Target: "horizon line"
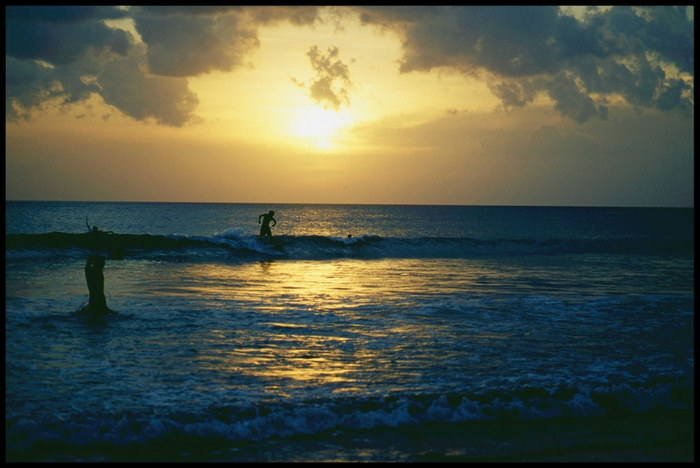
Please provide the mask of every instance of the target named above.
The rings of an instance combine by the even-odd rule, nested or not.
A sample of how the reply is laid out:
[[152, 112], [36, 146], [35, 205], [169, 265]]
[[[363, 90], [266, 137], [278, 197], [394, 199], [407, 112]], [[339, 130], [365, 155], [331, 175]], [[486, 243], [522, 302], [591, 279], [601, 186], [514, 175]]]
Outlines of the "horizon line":
[[68, 203], [149, 203], [153, 204], [157, 203], [186, 204], [219, 204], [242, 205], [273, 205], [277, 206], [292, 205], [313, 205], [378, 206], [405, 206], [464, 207], [513, 207], [560, 208], [643, 208], [676, 209], [694, 209], [694, 205], [616, 205], [604, 204], [596, 205], [574, 204], [559, 205], [545, 204], [469, 204], [447, 203], [366, 203], [340, 202], [263, 202], [240, 201], [235, 202], [213, 201], [162, 201], [144, 200], [140, 201], [130, 200], [58, 200], [36, 199], [6, 199], [6, 202]]

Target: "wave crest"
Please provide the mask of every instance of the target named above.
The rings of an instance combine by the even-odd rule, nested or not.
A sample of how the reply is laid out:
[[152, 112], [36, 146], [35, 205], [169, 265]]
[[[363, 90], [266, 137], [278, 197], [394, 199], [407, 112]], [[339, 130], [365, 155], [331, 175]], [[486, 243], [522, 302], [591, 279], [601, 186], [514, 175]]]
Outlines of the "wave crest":
[[236, 259], [282, 258], [302, 260], [345, 258], [369, 259], [386, 258], [472, 258], [486, 256], [588, 254], [694, 256], [693, 239], [645, 238], [555, 239], [485, 239], [430, 237], [402, 238], [367, 235], [345, 238], [341, 237], [310, 235], [297, 236], [283, 235], [261, 240], [257, 236], [243, 235], [241, 230], [230, 229], [210, 236], [159, 235], [145, 234], [104, 234], [98, 238], [89, 233], [6, 234], [6, 254], [10, 257], [53, 255], [84, 255], [86, 250], [101, 252], [111, 258], [142, 257], [157, 256], [161, 258], [171, 256], [178, 257]]

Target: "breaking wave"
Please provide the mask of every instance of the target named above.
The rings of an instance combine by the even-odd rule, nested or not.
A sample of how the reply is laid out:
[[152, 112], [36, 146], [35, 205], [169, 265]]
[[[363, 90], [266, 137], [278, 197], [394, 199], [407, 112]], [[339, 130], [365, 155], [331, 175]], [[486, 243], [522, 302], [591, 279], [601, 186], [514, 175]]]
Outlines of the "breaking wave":
[[681, 256], [694, 256], [693, 239], [665, 238], [538, 239], [484, 239], [431, 237], [401, 238], [366, 235], [345, 238], [328, 236], [306, 235], [297, 236], [281, 235], [269, 240], [260, 240], [257, 236], [243, 235], [234, 229], [208, 236], [133, 234], [104, 234], [98, 239], [89, 233], [6, 234], [6, 256], [13, 258], [28, 256], [82, 256], [87, 251], [97, 251], [113, 259], [128, 258], [172, 257], [211, 258], [249, 260], [272, 258], [299, 260], [317, 260], [343, 258], [371, 259], [386, 258], [470, 258], [484, 256], [522, 255], [593, 254]]
[[655, 410], [688, 411], [693, 409], [692, 383], [676, 384], [661, 382], [654, 385], [638, 386], [628, 384], [600, 385], [590, 388], [527, 388], [516, 391], [492, 391], [481, 394], [464, 393], [444, 394], [419, 394], [385, 397], [323, 399], [308, 401], [303, 404], [248, 404], [212, 407], [197, 415], [181, 410], [166, 414], [137, 413], [133, 412], [95, 415], [88, 412], [74, 415], [70, 418], [55, 417], [48, 421], [25, 417], [15, 418], [10, 415], [6, 421], [8, 450], [25, 450], [44, 440], [76, 447], [109, 445], [128, 447], [180, 439], [191, 440], [214, 439], [229, 443], [312, 435], [332, 431], [364, 431], [389, 426], [395, 431], [431, 423], [459, 423], [485, 421], [508, 424], [520, 421], [547, 420], [553, 418], [587, 418], [605, 415], [619, 415]]

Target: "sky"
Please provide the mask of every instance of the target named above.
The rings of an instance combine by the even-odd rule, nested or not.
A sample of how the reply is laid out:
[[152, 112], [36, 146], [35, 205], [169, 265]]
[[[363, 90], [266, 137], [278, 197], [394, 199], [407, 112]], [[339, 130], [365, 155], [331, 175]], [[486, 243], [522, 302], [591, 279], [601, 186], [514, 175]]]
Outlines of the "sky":
[[280, 6], [228, 7], [6, 6], [6, 200], [392, 204], [694, 207], [694, 11], [692, 7], [427, 6], [361, 7]]

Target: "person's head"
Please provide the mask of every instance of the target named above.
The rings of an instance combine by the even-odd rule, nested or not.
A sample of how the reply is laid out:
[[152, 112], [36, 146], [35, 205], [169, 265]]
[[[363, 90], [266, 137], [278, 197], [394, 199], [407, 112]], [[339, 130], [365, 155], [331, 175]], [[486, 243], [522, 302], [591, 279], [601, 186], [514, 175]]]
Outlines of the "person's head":
[[97, 231], [98, 233], [98, 228], [97, 226], [93, 226], [92, 231], [96, 233]]
[[273, 216], [274, 215], [274, 211], [272, 210], [270, 210], [269, 213], [270, 216]]

